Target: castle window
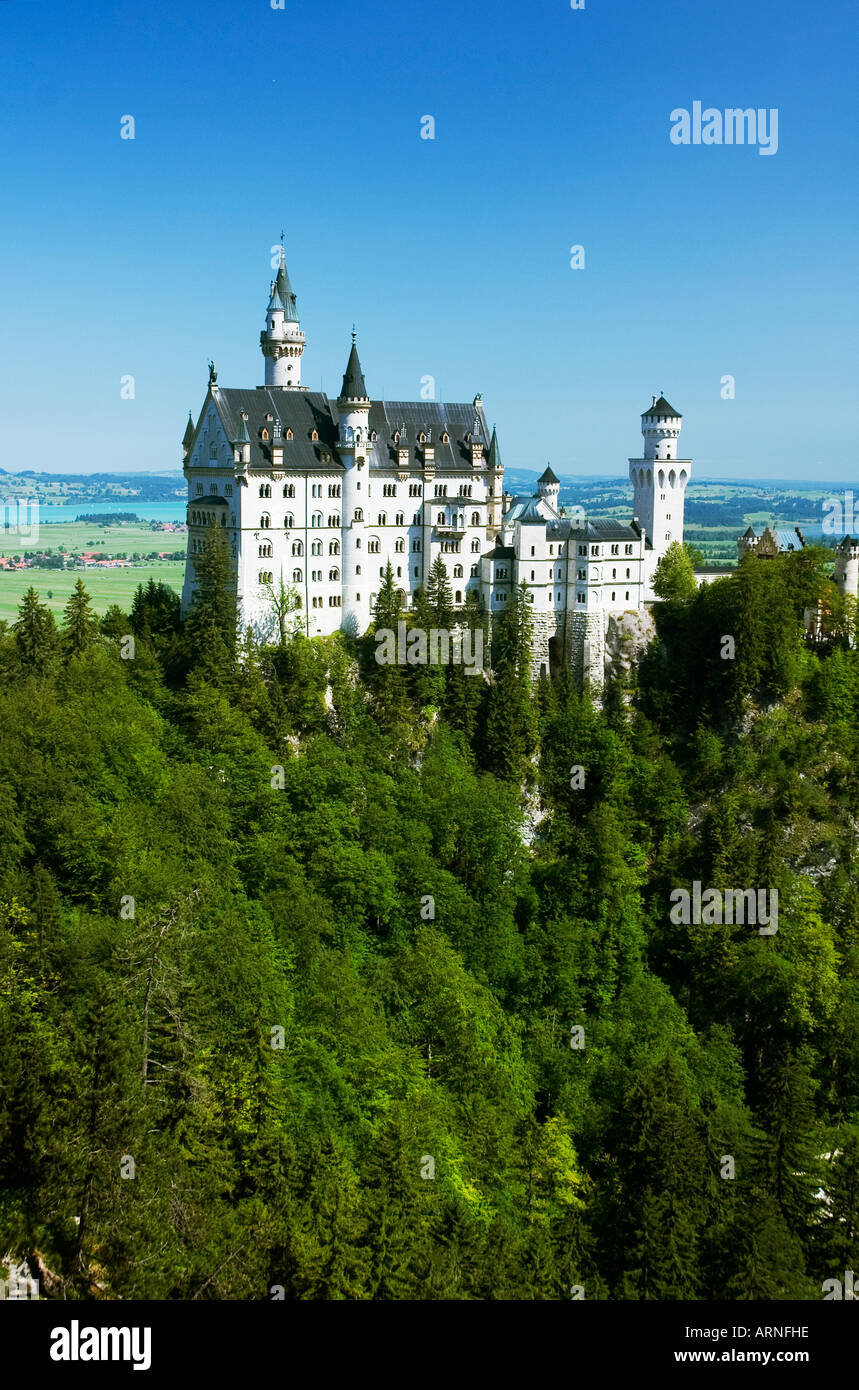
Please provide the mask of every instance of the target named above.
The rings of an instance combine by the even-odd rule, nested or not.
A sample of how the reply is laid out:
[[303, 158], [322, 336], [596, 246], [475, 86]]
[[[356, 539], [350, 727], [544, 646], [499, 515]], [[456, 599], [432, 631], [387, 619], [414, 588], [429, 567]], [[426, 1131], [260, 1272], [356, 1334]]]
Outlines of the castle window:
[[587, 555], [587, 547], [579, 544], [578, 549], [578, 555], [583, 556]]
[[442, 432], [441, 440], [442, 444], [449, 444], [450, 440], [450, 436], [446, 430]]
[[264, 543], [259, 546], [259, 558], [271, 557], [272, 553], [272, 547], [271, 543]]
[[292, 547], [292, 555], [295, 557], [299, 557], [303, 556], [303, 543], [300, 541], [294, 541]]
[[471, 549], [473, 553], [479, 553], [480, 547], [480, 542], [477, 538], [471, 542]]
[[259, 571], [259, 581], [260, 585], [269, 584], [272, 582], [273, 578], [272, 572], [264, 571]]
[[214, 442], [210, 446], [210, 459], [217, 459], [217, 446]]
[[371, 538], [368, 542], [368, 551], [371, 553], [376, 554], [380, 552], [380, 542], [378, 538]]
[[203, 487], [202, 483], [197, 483], [196, 488], [196, 493], [198, 496], [203, 494]]
[[215, 482], [210, 485], [210, 495], [217, 496], [218, 494], [218, 486]]
[[227, 484], [225, 487], [225, 495], [228, 497], [232, 497], [233, 493], [233, 488], [231, 484]]
[[328, 524], [329, 528], [340, 528], [340, 516], [337, 514], [333, 514], [328, 517]]
[[447, 484], [435, 484], [435, 496], [438, 497], [447, 496]]
[[578, 603], [583, 605], [586, 601], [586, 596], [584, 592], [578, 590], [576, 597]]
[[530, 573], [531, 581], [534, 581], [535, 577], [535, 571], [532, 569]]
[[462, 565], [459, 564], [454, 566], [453, 571], [453, 578], [462, 578], [464, 573]]
[[283, 498], [295, 498], [295, 488], [293, 484], [286, 484], [283, 488]]
[[393, 484], [383, 484], [383, 497], [396, 497], [396, 486]]
[[445, 516], [444, 512], [439, 512], [437, 515], [437, 525], [442, 526], [445, 524]]
[[293, 582], [298, 583], [302, 582], [302, 570], [298, 568], [293, 570]]
[[383, 526], [387, 524], [387, 520], [386, 513], [380, 513], [378, 517], [378, 525]]
[[395, 544], [395, 549], [397, 553], [403, 553], [405, 548], [405, 543], [402, 538], [398, 538]]
[[535, 547], [531, 545], [531, 556], [533, 557], [535, 554]]
[[479, 526], [480, 522], [480, 516], [479, 512], [474, 511], [471, 515], [471, 526]]
[[292, 441], [294, 437], [293, 432], [291, 428], [287, 428], [285, 435], [285, 439], [288, 441]]
[[363, 512], [361, 508], [356, 508], [354, 512], [354, 522], [363, 522]]
[[339, 498], [341, 495], [341, 484], [330, 484], [328, 490], [329, 497], [335, 497]]
[[334, 541], [330, 542], [329, 547], [329, 555], [340, 555], [340, 545], [339, 541]]
[[401, 512], [397, 512], [395, 520], [395, 524], [399, 526], [404, 526], [404, 514]]
[[419, 577], [419, 569], [418, 567], [414, 567], [414, 577], [417, 578]]
[[626, 568], [626, 577], [628, 580], [631, 576], [631, 572], [630, 568]]
[[323, 523], [322, 513], [318, 512], [313, 512], [311, 519], [311, 526], [315, 528], [322, 527]]
[[497, 566], [495, 573], [495, 577], [499, 580], [507, 578], [507, 570], [506, 566]]
[[259, 496], [263, 498], [271, 497], [271, 488], [269, 484], [261, 484], [259, 490]]
[[342, 600], [340, 595], [329, 596], [329, 607], [340, 607], [342, 604]]
[[552, 555], [554, 554], [554, 547], [551, 543], [549, 546], [549, 554]]
[[268, 529], [270, 526], [270, 518], [269, 514], [263, 513], [260, 520], [260, 529]]
[[318, 431], [314, 428], [311, 432], [310, 437], [312, 441], [318, 441], [319, 437]]
[[472, 577], [477, 577], [478, 573], [478, 566], [475, 564], [471, 566], [470, 573]]
[[284, 520], [284, 529], [291, 529], [294, 524], [294, 518], [292, 513], [286, 513]]
[[334, 581], [339, 581], [340, 577], [340, 571], [337, 567], [332, 567], [329, 572], [329, 580], [333, 582]]
[[625, 599], [628, 601], [630, 597], [630, 595], [629, 591], [626, 591], [625, 595]]
[[457, 590], [455, 594], [455, 603], [460, 606], [462, 602], [462, 595], [461, 591]]
[[633, 553], [633, 547], [630, 543], [625, 546], [625, 554], [630, 555]]
[[558, 592], [556, 601], [559, 603], [561, 602], [561, 594], [562, 593]]
[[422, 488], [420, 484], [412, 484], [409, 488], [409, 497], [422, 497]]
[[419, 553], [421, 549], [421, 541], [422, 540], [418, 539], [413, 540], [412, 549], [414, 553]]
[[311, 554], [316, 556], [323, 554], [323, 548], [321, 540], [315, 539], [311, 545]]
[[612, 579], [616, 579], [617, 576], [617, 572], [616, 568], [613, 568], [612, 573]]
[[611, 554], [614, 556], [619, 554], [619, 547], [616, 543], [611, 546]]
[[264, 441], [268, 441], [269, 437], [268, 429], [263, 428], [261, 431], [261, 439]]
[[613, 603], [615, 601], [616, 597], [616, 595], [615, 591], [612, 591], [611, 598]]
[[361, 567], [362, 566], [358, 565], [355, 568], [355, 572], [356, 576], [360, 576], [361, 574]]
[[370, 434], [370, 442], [377, 442], [378, 436], [376, 431], [372, 431]]
[[600, 549], [598, 545], [591, 545], [591, 556], [599, 556], [600, 552]]

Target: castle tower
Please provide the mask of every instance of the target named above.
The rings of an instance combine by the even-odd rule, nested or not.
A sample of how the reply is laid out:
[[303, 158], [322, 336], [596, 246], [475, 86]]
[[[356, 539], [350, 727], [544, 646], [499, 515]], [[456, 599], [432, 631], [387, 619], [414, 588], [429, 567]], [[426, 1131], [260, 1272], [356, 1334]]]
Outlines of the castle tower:
[[558, 479], [548, 464], [538, 481], [537, 489], [539, 496], [543, 499], [557, 512], [558, 504], [560, 484]]
[[266, 312], [266, 327], [260, 334], [260, 345], [265, 361], [265, 386], [295, 388], [301, 386], [301, 360], [305, 345], [305, 336], [298, 320], [296, 299], [291, 287], [285, 263], [285, 251], [281, 246], [281, 261], [276, 280], [271, 282], [270, 297]]
[[502, 489], [504, 466], [502, 460], [495, 426], [493, 425], [487, 460], [487, 529], [491, 535], [501, 529], [504, 506]]
[[855, 597], [859, 596], [859, 539], [848, 535], [843, 538], [835, 549], [835, 557], [834, 580], [841, 594], [845, 595], [849, 594]]
[[370, 593], [379, 589], [378, 581], [374, 579], [365, 539], [369, 505], [369, 415], [371, 403], [368, 397], [353, 330], [351, 350], [337, 404], [339, 416], [339, 434], [338, 451], [344, 466], [342, 518], [343, 538], [342, 594], [343, 598], [342, 627], [347, 628], [357, 624], [357, 631], [364, 632], [370, 621]]
[[683, 542], [685, 490], [691, 473], [691, 461], [677, 458], [677, 443], [681, 427], [682, 416], [670, 406], [664, 396], [654, 397], [651, 408], [642, 414], [643, 457], [629, 460], [629, 468], [634, 494], [633, 514], [643, 529], [651, 547], [647, 552], [645, 599], [653, 599], [652, 578], [659, 560], [674, 541]]

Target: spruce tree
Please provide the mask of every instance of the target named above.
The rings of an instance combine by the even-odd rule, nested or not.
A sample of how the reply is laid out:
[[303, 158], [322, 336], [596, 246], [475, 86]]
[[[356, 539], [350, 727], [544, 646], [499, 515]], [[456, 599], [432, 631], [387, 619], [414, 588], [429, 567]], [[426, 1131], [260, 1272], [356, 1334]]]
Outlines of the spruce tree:
[[30, 586], [19, 605], [17, 622], [13, 626], [17, 653], [22, 666], [31, 671], [40, 674], [47, 670], [57, 647], [57, 632], [54, 617], [49, 608], [41, 603], [34, 588]]
[[214, 683], [221, 683], [229, 678], [235, 669], [237, 642], [237, 618], [236, 577], [231, 561], [226, 532], [212, 522], [206, 532], [202, 552], [193, 558], [196, 586], [192, 605], [186, 621], [185, 632], [188, 656], [192, 665], [200, 675]]
[[79, 655], [93, 643], [99, 626], [97, 618], [92, 608], [89, 595], [81, 579], [78, 578], [64, 610], [63, 647], [68, 655]]

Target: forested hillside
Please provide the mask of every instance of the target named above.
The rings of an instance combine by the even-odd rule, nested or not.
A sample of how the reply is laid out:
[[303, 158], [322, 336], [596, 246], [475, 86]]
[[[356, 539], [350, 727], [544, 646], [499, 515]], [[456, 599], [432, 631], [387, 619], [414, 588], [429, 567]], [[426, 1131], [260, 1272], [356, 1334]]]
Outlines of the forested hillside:
[[[354, 1299], [720, 1299], [821, 1298], [821, 1283], [859, 1265], [859, 898], [856, 875], [859, 804], [859, 658], [840, 629], [815, 651], [803, 639], [803, 609], [836, 600], [815, 552], [744, 563], [735, 577], [659, 605], [658, 634], [631, 689], [610, 688], [599, 710], [565, 675], [530, 684], [528, 595], [518, 594], [492, 634], [492, 682], [458, 668], [377, 666], [374, 637], [305, 639], [284, 613], [283, 641], [262, 650], [239, 634], [216, 534], [201, 561], [201, 599], [184, 625], [173, 593], [151, 582], [131, 611], [94, 619], [80, 583], [60, 628], [32, 590], [0, 644], [0, 791], [4, 842], [0, 877], [0, 1259], [28, 1260], [50, 1297], [184, 1299]], [[778, 932], [766, 937], [749, 925], [673, 924], [669, 895], [698, 881], [711, 887], [778, 890]], [[450, 596], [435, 578], [408, 619], [424, 628], [450, 624]], [[398, 620], [392, 582], [379, 597], [378, 626]]]

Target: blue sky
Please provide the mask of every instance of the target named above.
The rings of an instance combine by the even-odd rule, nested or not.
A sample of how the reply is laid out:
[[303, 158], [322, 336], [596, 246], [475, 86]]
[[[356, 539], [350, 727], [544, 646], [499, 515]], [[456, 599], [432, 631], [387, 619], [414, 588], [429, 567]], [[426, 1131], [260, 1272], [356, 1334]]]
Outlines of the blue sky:
[[[304, 383], [337, 396], [354, 319], [370, 394], [414, 400], [430, 374], [445, 400], [469, 400], [481, 390], [507, 465], [569, 473], [625, 473], [627, 457], [640, 452], [640, 414], [660, 391], [685, 415], [680, 453], [695, 459], [699, 475], [855, 480], [856, 262], [855, 4], [832, 0], [822, 7], [782, 0], [588, 1], [574, 12], [566, 0], [439, 0], [432, 4], [287, 0], [283, 11], [266, 0], [91, 0], [77, 11], [64, 0], [0, 1], [0, 163], [3, 191], [0, 339], [3, 467], [85, 471], [175, 467], [188, 409], [200, 410], [212, 355], [223, 386], [258, 385], [264, 377], [258, 342], [267, 300], [270, 248], [285, 227], [288, 265], [306, 338]], [[778, 108], [779, 149], [770, 157], [749, 146], [674, 146], [669, 113], [698, 100], [711, 107]], [[120, 140], [120, 118], [134, 115], [135, 140]], [[570, 246], [585, 247], [585, 269], [570, 269]], [[422, 116], [435, 117], [436, 139], [420, 139]], [[119, 398], [123, 375], [134, 375], [135, 399]], [[722, 399], [725, 375], [735, 377], [735, 399]]]

